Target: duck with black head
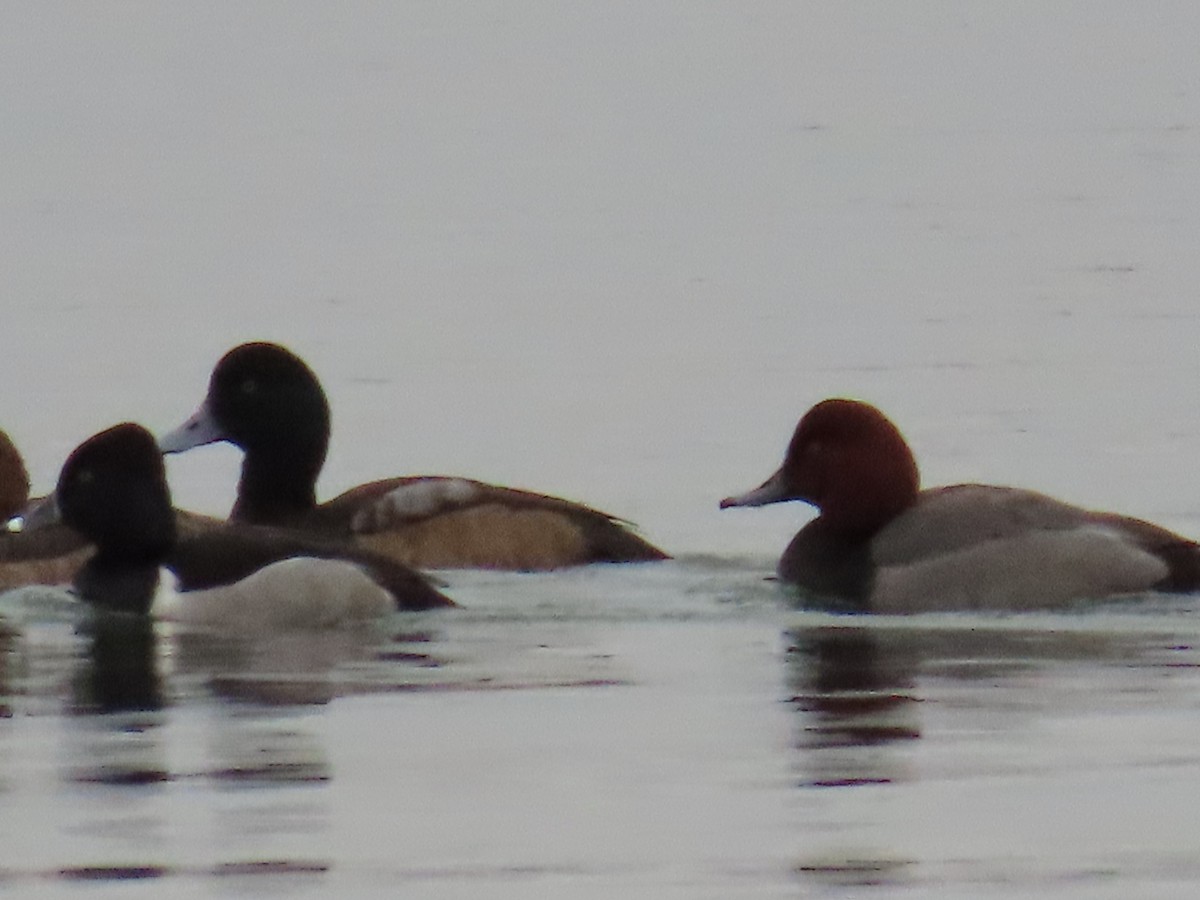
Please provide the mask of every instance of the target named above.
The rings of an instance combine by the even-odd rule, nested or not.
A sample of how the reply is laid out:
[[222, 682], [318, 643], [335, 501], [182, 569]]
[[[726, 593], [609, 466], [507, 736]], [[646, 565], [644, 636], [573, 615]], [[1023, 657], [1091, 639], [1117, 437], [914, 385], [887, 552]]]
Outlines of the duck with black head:
[[[29, 478], [21, 456], [8, 436], [0, 430], [0, 512], [7, 527], [0, 529], [0, 590], [32, 585], [67, 585], [72, 583], [81, 567], [94, 551], [93, 546], [78, 532], [60, 523], [32, 529], [25, 528], [25, 515], [41, 505], [41, 498], [31, 499], [29, 495]], [[176, 526], [182, 534], [189, 535], [225, 525], [223, 520], [181, 509], [175, 509]]]
[[963, 484], [921, 490], [916, 460], [899, 429], [875, 407], [852, 399], [828, 399], [816, 405], [799, 421], [781, 468], [756, 489], [721, 501], [721, 508], [757, 506], [796, 499], [815, 505], [819, 514], [795, 536], [778, 563], [779, 578], [815, 595], [838, 599], [865, 611], [903, 613], [933, 610], [1046, 608], [1151, 591], [1182, 592], [1200, 589], [1200, 545], [1154, 524], [1113, 513], [1091, 511], [1033, 491], [989, 485]]
[[159, 596], [160, 569], [170, 571], [181, 591], [164, 616], [232, 632], [255, 628], [328, 627], [374, 618], [395, 609], [422, 610], [454, 605], [422, 576], [395, 561], [367, 551], [263, 527], [231, 524], [184, 534], [178, 530], [160, 452], [152, 435], [140, 426], [126, 422], [95, 435], [75, 449], [64, 464], [50, 504], [62, 521], [95, 545], [96, 551], [77, 574], [74, 585], [83, 599], [99, 610], [145, 616]]
[[[34, 535], [15, 528], [0, 528], [0, 590], [35, 584], [57, 585], [70, 583], [93, 549], [78, 534], [65, 527], [42, 529]], [[30, 480], [21, 455], [7, 434], [0, 430], [0, 522], [15, 521], [18, 525], [29, 504]]]
[[543, 570], [600, 562], [640, 562], [666, 559], [667, 555], [641, 538], [622, 520], [568, 500], [457, 477], [415, 476], [392, 478], [358, 486], [327, 502], [316, 503], [316, 481], [324, 463], [330, 435], [330, 412], [326, 396], [315, 374], [299, 357], [278, 344], [255, 342], [233, 348], [215, 365], [204, 401], [192, 417], [159, 440], [164, 453], [173, 453], [220, 441], [230, 442], [245, 452], [232, 521], [289, 527], [333, 538], [349, 539], [407, 564], [423, 568], [467, 567], [518, 570]]

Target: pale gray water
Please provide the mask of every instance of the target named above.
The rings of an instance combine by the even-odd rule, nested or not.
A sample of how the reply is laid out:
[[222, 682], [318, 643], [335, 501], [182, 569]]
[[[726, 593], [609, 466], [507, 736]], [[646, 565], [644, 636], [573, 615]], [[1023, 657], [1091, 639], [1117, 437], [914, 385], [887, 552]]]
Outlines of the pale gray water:
[[92, 894], [202, 896], [250, 893], [361, 896], [402, 891], [420, 896], [755, 897], [831, 895], [1053, 897], [1187, 896], [1198, 876], [1194, 784], [1200, 765], [1196, 607], [1183, 600], [1061, 616], [867, 618], [788, 612], [749, 569], [692, 561], [548, 576], [460, 575], [454, 579], [468, 611], [398, 617], [376, 635], [296, 637], [249, 645], [159, 633], [159, 710], [87, 714], [83, 684], [96, 666], [68, 626], [32, 622], [5, 655], [7, 718], [0, 732], [7, 814], [0, 825], [4, 883], [22, 891], [56, 893], [86, 877]]
[[[1195, 598], [1072, 615], [867, 621], [793, 612], [763, 579], [804, 510], [716, 511], [717, 498], [755, 484], [776, 466], [797, 417], [829, 394], [858, 395], [883, 407], [911, 437], [928, 484], [974, 479], [1027, 486], [1200, 534], [1196, 377], [1199, 192], [1196, 40], [1200, 11], [1191, 3], [521, 3], [6, 4], [0, 42], [4, 428], [15, 437], [43, 491], [75, 443], [128, 417], [161, 432], [192, 412], [218, 354], [245, 338], [284, 340], [323, 376], [336, 414], [324, 495], [378, 476], [429, 471], [472, 476], [578, 497], [631, 519], [682, 560], [665, 566], [536, 576], [447, 575], [464, 612], [399, 620], [384, 635], [235, 650], [161, 635], [157, 713], [73, 714], [89, 655], [69, 624], [29, 621], [5, 650], [0, 885], [34, 895], [407, 894], [432, 897], [1193, 896], [1198, 854]], [[182, 505], [222, 513], [232, 500], [237, 454], [217, 448], [170, 460], [171, 483]]]

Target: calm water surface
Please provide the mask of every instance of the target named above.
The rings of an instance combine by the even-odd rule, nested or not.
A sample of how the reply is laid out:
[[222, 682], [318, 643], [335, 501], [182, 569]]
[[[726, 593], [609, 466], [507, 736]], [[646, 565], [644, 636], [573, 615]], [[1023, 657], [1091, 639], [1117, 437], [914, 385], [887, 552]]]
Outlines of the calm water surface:
[[[27, 456], [37, 491], [49, 489], [68, 451], [98, 429], [132, 418], [161, 433], [192, 412], [218, 355], [243, 339], [279, 339], [309, 360], [328, 387], [336, 427], [321, 496], [379, 477], [424, 473], [461, 474], [578, 498], [631, 519], [680, 559], [667, 565], [528, 576], [446, 573], [460, 612], [398, 618], [376, 632], [245, 645], [167, 631], [81, 635], [56, 604], [5, 600], [0, 737], [0, 891], [43, 896], [649, 897], [1195, 897], [1200, 876], [1197, 597], [1051, 615], [869, 619], [796, 611], [765, 577], [806, 514], [802, 508], [717, 512], [717, 501], [772, 472], [802, 410], [829, 395], [859, 396], [883, 407], [911, 438], [927, 485], [972, 480], [1021, 485], [1200, 535], [1197, 375], [1200, 206], [1200, 5], [1190, 2], [743, 2], [424, 2], [5, 4], [0, 40], [1, 423]], [[170, 460], [172, 491], [183, 506], [223, 515], [232, 503], [238, 454], [218, 447]]]
[[5, 643], [1, 741], [5, 885], [50, 896], [87, 881], [90, 895], [366, 895], [403, 890], [418, 896], [725, 897], [828, 896], [1187, 896], [1200, 871], [1195, 851], [1200, 815], [1188, 786], [1200, 776], [1200, 638], [1194, 601], [1152, 601], [1078, 614], [869, 618], [792, 610], [778, 589], [747, 567], [691, 558], [669, 564], [544, 576], [449, 574], [464, 611], [397, 617], [373, 633], [285, 637], [249, 644], [166, 630], [120, 637], [120, 691], [103, 641], [26, 608], [21, 633]]

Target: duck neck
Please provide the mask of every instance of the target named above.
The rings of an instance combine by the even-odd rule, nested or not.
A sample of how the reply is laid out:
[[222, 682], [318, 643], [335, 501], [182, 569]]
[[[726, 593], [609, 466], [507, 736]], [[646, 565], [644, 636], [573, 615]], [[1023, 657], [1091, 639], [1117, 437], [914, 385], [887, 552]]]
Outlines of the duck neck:
[[310, 447], [308, 452], [268, 453], [247, 451], [243, 463], [236, 502], [230, 517], [234, 521], [255, 524], [282, 525], [303, 517], [316, 507], [316, 482], [324, 460], [325, 450], [324, 445]]
[[159, 567], [157, 561], [146, 560], [140, 562], [131, 560], [106, 558], [102, 553], [98, 553], [80, 570], [75, 582], [76, 590], [87, 603], [101, 611], [142, 615], [149, 614], [159, 583]]
[[108, 611], [143, 615], [149, 612], [159, 581], [159, 569], [173, 549], [177, 534], [175, 514], [163, 481], [160, 491], [133, 490], [125, 492], [122, 504], [107, 505], [91, 519], [85, 520], [84, 534], [95, 543], [97, 550], [76, 576], [75, 587], [82, 598], [94, 607]]
[[864, 542], [869, 540], [886, 525], [914, 504], [916, 497], [915, 493], [911, 498], [903, 498], [890, 494], [880, 494], [876, 500], [832, 509], [824, 509], [819, 517], [830, 531], [841, 535], [844, 540]]
[[865, 463], [848, 466], [831, 480], [829, 495], [818, 504], [827, 527], [848, 539], [866, 541], [892, 520], [916, 503], [919, 491], [919, 473], [910, 452], [879, 455]]

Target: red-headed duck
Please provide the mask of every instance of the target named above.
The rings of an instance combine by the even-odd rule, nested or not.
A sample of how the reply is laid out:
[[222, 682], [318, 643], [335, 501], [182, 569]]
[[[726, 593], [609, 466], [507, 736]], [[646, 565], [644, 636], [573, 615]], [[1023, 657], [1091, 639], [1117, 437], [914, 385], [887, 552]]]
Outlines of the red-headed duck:
[[158, 441], [165, 454], [225, 440], [243, 449], [244, 459], [232, 521], [288, 527], [334, 538], [349, 539], [412, 566], [423, 568], [463, 567], [520, 570], [544, 570], [591, 563], [663, 560], [668, 556], [638, 536], [624, 522], [605, 513], [562, 499], [456, 477], [434, 476], [400, 477], [364, 484], [318, 506], [314, 487], [325, 459], [330, 432], [330, 414], [326, 397], [315, 374], [299, 357], [277, 344], [257, 342], [234, 347], [215, 366], [204, 402], [190, 419]]
[[816, 405], [801, 419], [790, 442], [782, 467], [757, 489], [723, 500], [720, 507], [757, 506], [794, 499], [813, 504], [820, 513], [793, 538], [778, 564], [779, 577], [813, 594], [846, 601], [854, 608], [875, 612], [901, 613], [937, 610], [1046, 608], [1146, 591], [1186, 592], [1200, 588], [1200, 545], [1160, 527], [1138, 519], [1080, 508], [1029, 490], [970, 484], [920, 490], [917, 464], [902, 434], [879, 410], [863, 402], [832, 398]]
[[72, 452], [62, 468], [56, 489], [44, 508], [95, 545], [96, 550], [79, 571], [73, 583], [82, 598], [97, 609], [139, 615], [149, 613], [159, 591], [160, 567], [170, 571], [184, 593], [168, 612], [169, 617], [231, 631], [269, 627], [325, 627], [373, 617], [394, 609], [421, 610], [454, 605], [417, 573], [395, 561], [369, 551], [265, 527], [230, 524], [180, 534], [170, 497], [162, 458], [152, 434], [136, 424], [123, 423], [91, 437]]
[[29, 498], [30, 483], [27, 470], [19, 452], [7, 434], [0, 429], [0, 515], [6, 521], [18, 515], [24, 510]]

